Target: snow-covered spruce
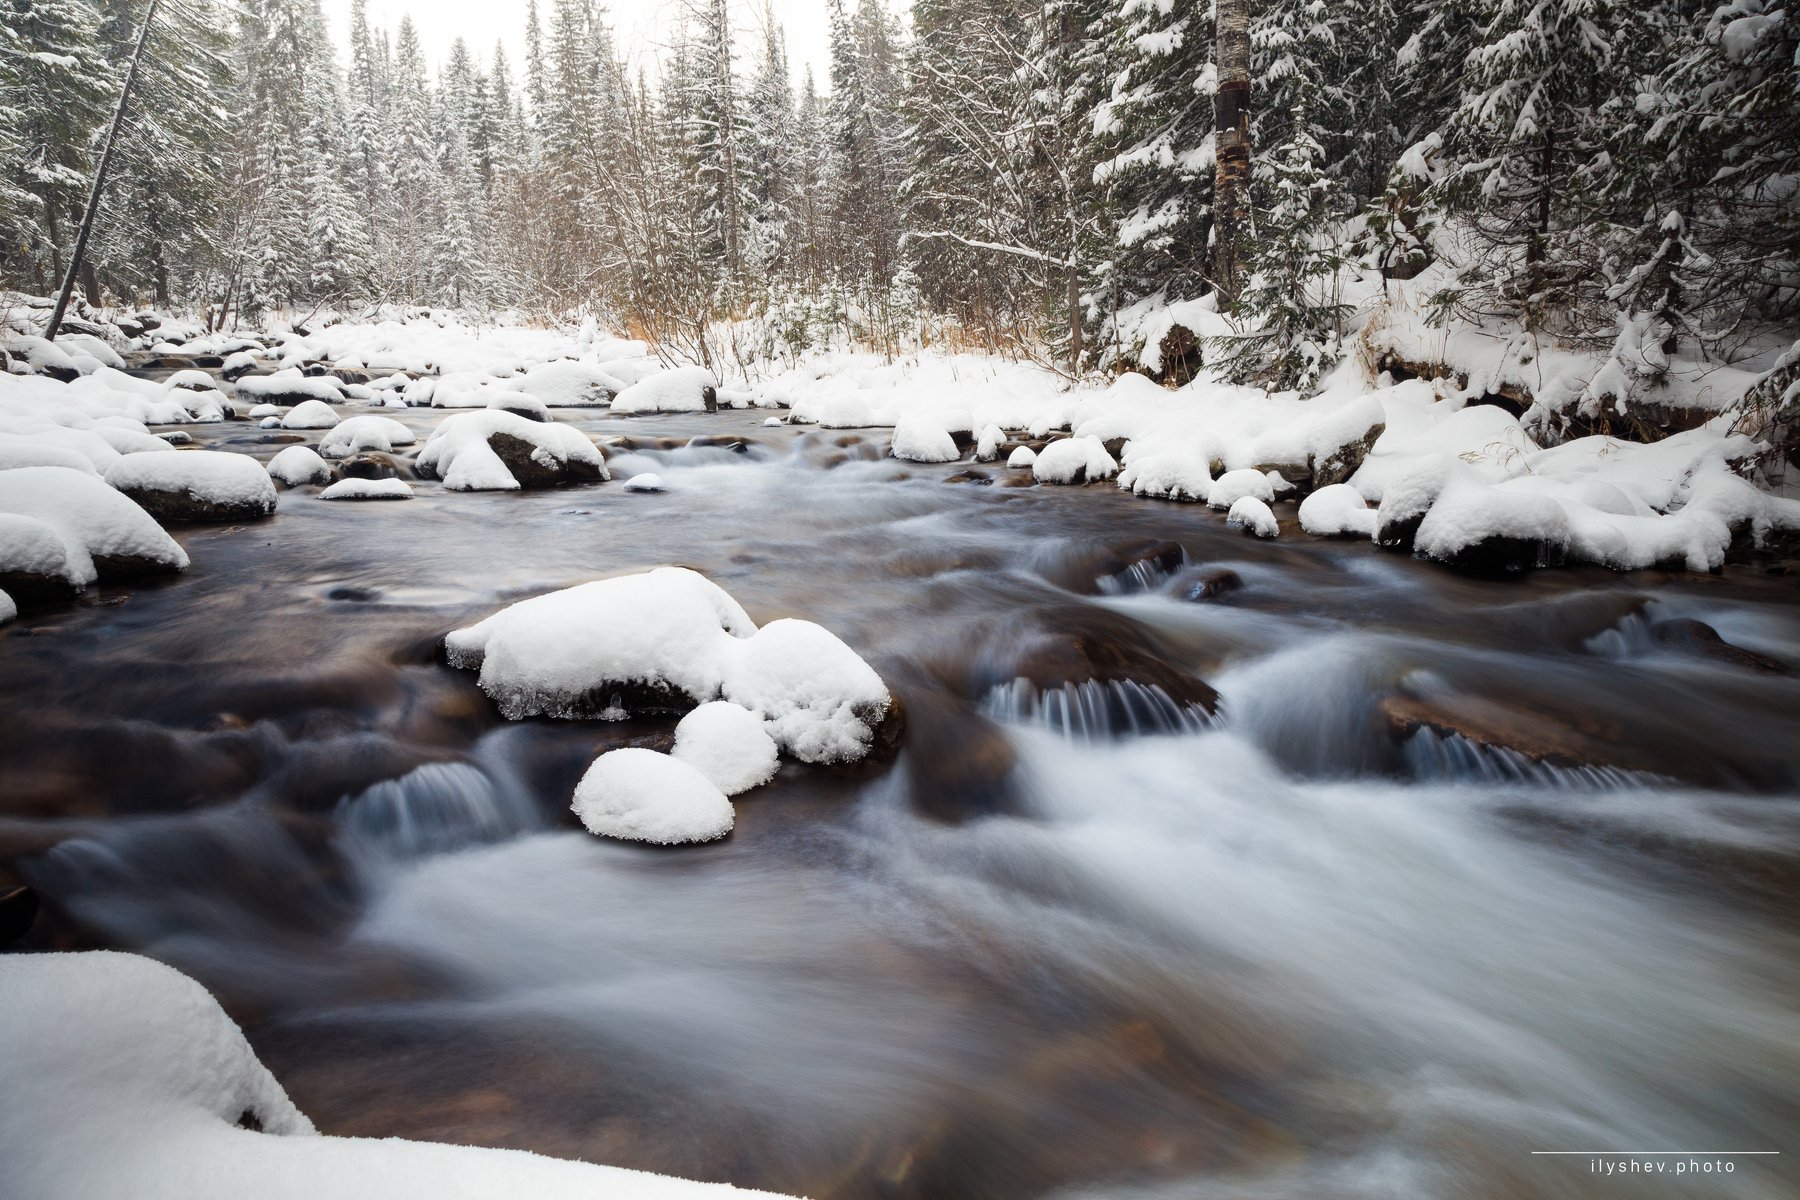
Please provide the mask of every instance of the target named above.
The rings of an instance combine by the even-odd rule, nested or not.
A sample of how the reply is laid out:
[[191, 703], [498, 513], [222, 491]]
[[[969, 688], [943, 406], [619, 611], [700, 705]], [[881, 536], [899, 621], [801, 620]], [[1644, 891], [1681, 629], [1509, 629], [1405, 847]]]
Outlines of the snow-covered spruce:
[[42, 590], [59, 593], [79, 591], [99, 580], [185, 570], [189, 562], [187, 555], [140, 506], [93, 475], [64, 467], [42, 466], [0, 471], [0, 586], [18, 596]]
[[321, 439], [319, 451], [326, 458], [342, 458], [365, 451], [391, 453], [397, 448], [413, 445], [416, 439], [412, 430], [400, 422], [387, 417], [371, 415], [360, 415], [346, 418], [331, 428]]
[[496, 409], [451, 416], [431, 433], [416, 463], [421, 476], [441, 478], [448, 489], [458, 491], [503, 490], [549, 487], [565, 483], [598, 482], [610, 479], [602, 452], [582, 433], [563, 424], [534, 422]]
[[952, 436], [934, 414], [916, 414], [905, 417], [894, 426], [889, 452], [896, 458], [923, 463], [938, 463], [956, 461], [961, 455]]
[[339, 424], [340, 417], [332, 407], [322, 400], [308, 399], [296, 405], [281, 418], [280, 424], [284, 429], [299, 430], [327, 429]]
[[729, 834], [734, 824], [734, 809], [723, 791], [700, 770], [681, 759], [642, 748], [623, 748], [601, 755], [589, 768], [576, 787], [571, 807], [588, 831], [601, 836], [660, 844], [675, 844], [711, 841]]
[[623, 718], [636, 712], [682, 712], [720, 697], [758, 714], [782, 750], [806, 762], [843, 762], [864, 758], [895, 716], [894, 701], [878, 675], [842, 641], [816, 623], [780, 619], [759, 630], [733, 598], [701, 575], [681, 567], [661, 569], [588, 583], [522, 601], [446, 638], [447, 656], [452, 666], [479, 670], [481, 687], [511, 720], [534, 715]]
[[408, 500], [413, 498], [412, 489], [405, 481], [397, 478], [370, 479], [362, 478], [346, 478], [333, 483], [320, 492], [318, 499], [330, 501], [387, 501]]
[[1040, 483], [1059, 484], [1077, 484], [1110, 478], [1118, 471], [1118, 465], [1098, 437], [1086, 436], [1060, 439], [1051, 443], [1036, 455], [1032, 465], [1035, 479]]
[[752, 1200], [769, 1195], [523, 1152], [384, 1138], [320, 1136], [257, 1057], [238, 1027], [204, 988], [172, 968], [135, 954], [92, 951], [0, 956], [0, 1093], [9, 1098], [0, 1136], [7, 1194], [44, 1200], [238, 1200], [248, 1197], [323, 1198], [334, 1200], [486, 1200], [501, 1196], [551, 1200]]
[[292, 445], [284, 448], [273, 457], [266, 468], [271, 478], [291, 488], [309, 484], [329, 484], [333, 477], [332, 467], [312, 448], [302, 445]]
[[778, 769], [779, 748], [761, 717], [743, 706], [725, 701], [714, 701], [698, 706], [682, 718], [676, 728], [672, 755], [694, 767], [729, 797], [770, 782]]
[[619, 392], [613, 399], [611, 407], [614, 413], [627, 414], [710, 411], [718, 406], [717, 381], [710, 371], [702, 367], [683, 367], [658, 372], [648, 376]]
[[231, 522], [264, 518], [275, 511], [277, 498], [269, 473], [250, 457], [234, 453], [198, 450], [165, 450], [124, 455], [108, 469], [104, 480], [161, 522]]

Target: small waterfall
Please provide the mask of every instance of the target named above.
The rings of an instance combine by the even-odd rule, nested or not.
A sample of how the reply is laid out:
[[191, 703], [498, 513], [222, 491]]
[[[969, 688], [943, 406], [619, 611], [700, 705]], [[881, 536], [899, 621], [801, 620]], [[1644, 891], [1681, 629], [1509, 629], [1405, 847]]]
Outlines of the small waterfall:
[[1442, 734], [1421, 727], [1403, 743], [1403, 756], [1408, 773], [1421, 782], [1479, 783], [1483, 785], [1520, 786], [1587, 791], [1614, 791], [1657, 786], [1668, 782], [1652, 774], [1602, 766], [1559, 766], [1542, 762], [1510, 748], [1483, 745], [1457, 734]]
[[991, 690], [980, 707], [983, 714], [1003, 722], [1036, 726], [1058, 733], [1070, 741], [1089, 742], [1118, 738], [1193, 733], [1209, 728], [1213, 719], [1204, 709], [1176, 701], [1161, 687], [1129, 680], [1072, 682], [1041, 690], [1022, 676]]
[[500, 840], [541, 824], [539, 814], [528, 796], [518, 789], [500, 787], [482, 768], [466, 763], [428, 763], [397, 779], [386, 780], [338, 803], [337, 817], [353, 857], [369, 855], [388, 860], [413, 859], [468, 846]]
[[1656, 648], [1650, 622], [1643, 614], [1633, 613], [1625, 617], [1613, 627], [1603, 631], [1586, 640], [1583, 647], [1590, 653], [1610, 659], [1626, 659], [1640, 656]]
[[1095, 578], [1095, 588], [1099, 594], [1109, 596], [1135, 595], [1159, 590], [1182, 569], [1189, 564], [1185, 550], [1178, 561], [1165, 567], [1166, 558], [1154, 555], [1138, 559], [1122, 570]]

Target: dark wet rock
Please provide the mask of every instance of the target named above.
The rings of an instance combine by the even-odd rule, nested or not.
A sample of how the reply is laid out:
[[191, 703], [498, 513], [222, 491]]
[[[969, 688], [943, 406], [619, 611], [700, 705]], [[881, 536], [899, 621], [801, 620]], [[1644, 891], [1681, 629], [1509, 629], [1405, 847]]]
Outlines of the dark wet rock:
[[343, 460], [338, 466], [339, 477], [371, 480], [388, 479], [402, 477], [399, 465], [391, 455], [380, 452], [367, 451], [353, 455]]
[[261, 444], [296, 444], [303, 443], [307, 440], [305, 435], [297, 433], [286, 432], [268, 434], [256, 439]]
[[0, 891], [0, 951], [21, 940], [31, 928], [37, 918], [40, 906], [37, 893], [30, 887], [20, 886]]
[[372, 381], [372, 374], [366, 370], [330, 366], [324, 373], [334, 377], [344, 384], [366, 385]]
[[976, 663], [967, 684], [971, 698], [982, 699], [995, 688], [1021, 679], [1040, 692], [1054, 690], [1068, 684], [1128, 682], [1158, 689], [1176, 704], [1211, 714], [1217, 712], [1218, 694], [1211, 686], [1173, 664], [1172, 657], [1140, 624], [1089, 605], [1043, 611], [1040, 628], [1002, 656], [985, 658]]
[[328, 600], [362, 603], [372, 602], [380, 599], [383, 594], [379, 588], [362, 585], [340, 585], [327, 591], [326, 596]]
[[937, 691], [915, 696], [908, 710], [910, 750], [905, 756], [907, 789], [914, 809], [937, 820], [956, 821], [1013, 810], [1017, 805], [1010, 781], [1018, 760], [1015, 749], [999, 726], [957, 699]]
[[245, 364], [241, 363], [235, 366], [222, 368], [220, 372], [221, 377], [230, 382], [235, 382], [240, 379], [255, 372], [258, 368], [253, 364]]
[[546, 422], [550, 419], [543, 409], [533, 403], [521, 393], [513, 393], [520, 398], [515, 402], [510, 401], [504, 393], [488, 406], [498, 411], [503, 411], [528, 420], [541, 423]]
[[1275, 462], [1259, 464], [1254, 468], [1259, 472], [1266, 474], [1273, 471], [1293, 487], [1293, 491], [1281, 493], [1286, 498], [1302, 497], [1314, 490], [1314, 473], [1310, 460], [1301, 462]]
[[0, 589], [21, 605], [56, 602], [70, 599], [78, 594], [78, 589], [64, 577], [51, 575], [42, 575], [30, 572], [0, 570]]
[[522, 489], [548, 488], [566, 484], [599, 482], [602, 477], [602, 468], [598, 465], [572, 459], [562, 460], [540, 456], [532, 443], [504, 432], [494, 432], [487, 440], [489, 446], [508, 469]]
[[1129, 439], [1122, 437], [1105, 439], [1102, 444], [1107, 453], [1116, 461], [1122, 461], [1122, 454]]
[[[1141, 590], [1141, 586], [1176, 573], [1187, 561], [1185, 552], [1179, 543], [1169, 539], [1137, 538], [1098, 547], [1089, 546], [1079, 549], [1068, 559], [1051, 567], [1045, 574], [1051, 581], [1070, 590], [1088, 594], [1109, 593], [1124, 590]], [[1118, 586], [1128, 578], [1140, 586], [1125, 588]]]
[[686, 445], [691, 448], [703, 448], [712, 447], [728, 449], [735, 453], [742, 454], [749, 452], [750, 446], [746, 439], [727, 435], [698, 435], [689, 439]]
[[717, 390], [713, 385], [708, 385], [702, 388], [702, 398], [704, 410], [709, 413], [717, 413], [719, 406]]
[[1650, 635], [1657, 644], [1673, 649], [1767, 674], [1787, 674], [1789, 668], [1779, 660], [1735, 645], [1724, 640], [1713, 627], [1695, 619], [1682, 618], [1655, 622], [1650, 627]]
[[218, 355], [203, 354], [192, 357], [191, 361], [196, 368], [205, 369], [217, 369], [223, 366], [223, 357]]
[[114, 319], [114, 327], [124, 336], [128, 338], [139, 338], [144, 336], [149, 329], [143, 322], [135, 318], [127, 316], [122, 316]]
[[1385, 422], [1378, 422], [1369, 427], [1362, 437], [1347, 443], [1323, 457], [1314, 459], [1310, 489], [1315, 490], [1335, 484], [1347, 482], [1360, 468], [1376, 441], [1385, 431]]
[[1598, 590], [1528, 600], [1495, 608], [1477, 609], [1469, 615], [1476, 626], [1490, 628], [1505, 643], [1526, 651], [1550, 649], [1573, 653], [1587, 649], [1590, 641], [1643, 614], [1649, 599], [1642, 593]]
[[190, 356], [171, 354], [164, 354], [148, 358], [142, 365], [145, 369], [159, 369], [176, 370], [196, 368], [200, 365], [196, 359]]
[[1460, 572], [1482, 578], [1497, 579], [1517, 578], [1534, 569], [1560, 567], [1566, 562], [1568, 548], [1565, 544], [1538, 539], [1503, 536], [1491, 536], [1462, 547], [1446, 558], [1434, 559]]
[[981, 486], [991, 486], [993, 482], [992, 478], [987, 472], [976, 469], [967, 469], [945, 477], [944, 483], [966, 483]]
[[1237, 572], [1227, 568], [1212, 568], [1203, 572], [1190, 584], [1183, 589], [1183, 598], [1192, 602], [1200, 602], [1214, 600], [1243, 588], [1243, 580]]
[[[276, 381], [276, 386], [258, 390], [255, 396], [255, 404], [270, 404], [279, 407], [293, 407], [310, 400], [322, 399], [315, 390], [297, 386], [290, 390], [280, 386], [281, 381]], [[337, 403], [343, 398], [340, 396], [326, 403]], [[246, 402], [251, 398], [243, 397]]]
[[190, 434], [184, 431], [174, 430], [155, 434], [173, 446], [183, 446], [192, 444], [194, 440]]
[[149, 576], [179, 573], [179, 569], [164, 560], [129, 554], [107, 555], [95, 554], [93, 559], [97, 575], [101, 582], [112, 582], [144, 578]]
[[229, 523], [258, 520], [273, 515], [276, 505], [272, 487], [263, 494], [228, 500], [202, 496], [183, 486], [167, 488], [123, 484], [114, 484], [120, 492], [135, 502], [160, 524], [189, 523]]

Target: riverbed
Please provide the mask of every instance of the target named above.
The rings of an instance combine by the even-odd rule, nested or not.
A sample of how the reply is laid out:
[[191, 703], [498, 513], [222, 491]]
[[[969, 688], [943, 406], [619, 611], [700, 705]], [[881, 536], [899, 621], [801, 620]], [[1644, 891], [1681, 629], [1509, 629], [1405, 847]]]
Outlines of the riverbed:
[[[452, 493], [425, 481], [408, 503], [327, 503], [290, 489], [269, 521], [178, 530], [194, 566], [183, 576], [30, 613], [0, 635], [0, 872], [30, 882], [47, 900], [35, 945], [137, 949], [191, 973], [221, 998], [292, 1098], [325, 1132], [499, 1145], [825, 1198], [1790, 1196], [1800, 1187], [1786, 1155], [1736, 1159], [1731, 1174], [1621, 1180], [1539, 1151], [1788, 1150], [1800, 1096], [1800, 579], [1744, 567], [1716, 576], [1571, 570], [1483, 582], [1349, 541], [1246, 539], [1205, 508], [1137, 500], [1110, 486], [1033, 487], [1002, 465], [906, 465], [884, 456], [886, 432], [764, 428], [762, 412], [624, 418], [572, 409], [557, 418], [637, 446], [611, 452], [611, 484], [527, 493]], [[785, 763], [774, 783], [738, 798], [736, 832], [713, 845], [661, 850], [594, 839], [566, 811], [575, 779], [604, 748], [667, 744], [673, 721], [504, 721], [467, 674], [441, 662], [441, 636], [520, 597], [671, 562], [706, 573], [761, 622], [792, 615], [823, 623], [881, 671], [908, 713], [899, 755], [846, 770]], [[200, 445], [272, 457], [272, 434], [239, 422], [190, 428]], [[668, 490], [627, 494], [619, 481], [647, 470]], [[1703, 622], [1727, 647], [1663, 636]], [[393, 414], [424, 434], [444, 413]]]

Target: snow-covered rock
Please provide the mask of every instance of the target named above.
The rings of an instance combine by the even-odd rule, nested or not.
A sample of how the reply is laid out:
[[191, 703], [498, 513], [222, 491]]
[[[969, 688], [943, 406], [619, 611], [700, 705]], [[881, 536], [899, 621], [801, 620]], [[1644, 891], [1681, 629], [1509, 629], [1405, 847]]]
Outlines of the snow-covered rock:
[[665, 490], [663, 480], [657, 473], [642, 473], [633, 476], [624, 483], [623, 487], [625, 491], [649, 493], [661, 492]]
[[303, 445], [292, 445], [284, 448], [273, 457], [267, 467], [268, 474], [274, 479], [290, 487], [312, 484], [329, 484], [332, 479], [332, 468], [315, 450]]
[[4, 591], [0, 591], [0, 624], [8, 623], [17, 617], [18, 610], [15, 601]]
[[765, 626], [727, 655], [722, 693], [724, 698], [761, 715], [779, 746], [794, 757], [811, 764], [858, 761], [873, 750], [877, 734], [892, 713], [893, 701], [879, 675], [845, 643], [823, 627], [805, 620], [780, 619]]
[[717, 406], [717, 380], [710, 371], [702, 367], [683, 367], [654, 373], [629, 386], [615, 396], [611, 406], [614, 413], [696, 412], [709, 411]]
[[207, 371], [195, 368], [187, 368], [175, 372], [164, 381], [164, 390], [186, 390], [198, 392], [208, 392], [217, 390], [216, 380]]
[[1491, 486], [1463, 471], [1452, 474], [1420, 522], [1413, 543], [1415, 552], [1461, 568], [1485, 574], [1510, 574], [1534, 567], [1559, 565], [1566, 560], [1573, 534], [1565, 508], [1551, 497]]
[[761, 717], [740, 705], [724, 701], [715, 701], [700, 705], [683, 717], [676, 727], [672, 756], [694, 767], [729, 797], [770, 782], [778, 769], [779, 748]]
[[1275, 492], [1273, 483], [1264, 472], [1249, 468], [1227, 471], [1212, 483], [1208, 491], [1207, 502], [1210, 507], [1220, 510], [1229, 510], [1240, 498], [1252, 497], [1266, 504], [1274, 502]]
[[239, 350], [228, 355], [224, 358], [220, 371], [221, 376], [228, 381], [236, 381], [257, 368], [257, 361], [254, 355], [247, 351]]
[[1118, 465], [1097, 436], [1063, 438], [1052, 442], [1036, 455], [1033, 465], [1034, 478], [1040, 483], [1059, 484], [1077, 484], [1110, 478], [1118, 471]]
[[510, 413], [535, 422], [547, 422], [552, 419], [547, 406], [544, 401], [523, 392], [501, 390], [497, 392], [487, 403], [488, 408]]
[[282, 427], [293, 430], [308, 430], [332, 428], [339, 423], [340, 417], [330, 405], [318, 399], [310, 399], [297, 404], [284, 415], [280, 422]]
[[[189, 561], [186, 554], [140, 506], [93, 475], [65, 467], [39, 466], [0, 472], [0, 515], [24, 519], [7, 522], [7, 531], [0, 539], [0, 579], [12, 574], [16, 554], [28, 563], [41, 563], [50, 549], [41, 531], [46, 527], [62, 545], [61, 561], [47, 574], [78, 591], [100, 579], [185, 570]], [[21, 590], [9, 584], [8, 591]]]
[[1007, 460], [1007, 466], [1011, 469], [1033, 469], [1037, 458], [1036, 452], [1028, 446], [1020, 445], [1012, 451]]
[[450, 416], [430, 435], [416, 462], [421, 474], [442, 479], [449, 490], [508, 490], [547, 487], [574, 482], [598, 482], [610, 479], [602, 453], [587, 437], [567, 425], [534, 422], [496, 409]]
[[319, 450], [326, 458], [343, 458], [361, 452], [372, 451], [391, 454], [396, 448], [413, 445], [416, 439], [412, 430], [400, 422], [386, 417], [370, 415], [359, 415], [346, 418], [331, 428], [321, 439]]
[[1197, 440], [1187, 439], [1141, 451], [1136, 443], [1127, 448], [1124, 465], [1118, 477], [1118, 486], [1137, 495], [1168, 500], [1203, 503], [1208, 499], [1212, 485], [1210, 460], [1203, 447]]
[[1300, 504], [1298, 516], [1303, 531], [1316, 536], [1353, 536], [1373, 538], [1376, 528], [1376, 511], [1369, 508], [1361, 494], [1348, 484], [1339, 483], [1323, 487], [1306, 497]]
[[977, 441], [975, 455], [976, 461], [991, 462], [997, 459], [1000, 448], [1006, 439], [1003, 430], [998, 426], [990, 423], [983, 428]]
[[765, 1194], [522, 1152], [382, 1138], [322, 1137], [258, 1059], [238, 1027], [201, 985], [165, 965], [137, 955], [92, 950], [79, 953], [12, 954], [0, 957], [0, 1092], [8, 1101], [0, 1127], [0, 1156], [7, 1195], [45, 1200], [492, 1200], [500, 1196], [536, 1200], [753, 1200]]
[[1259, 538], [1267, 539], [1277, 537], [1280, 525], [1266, 502], [1258, 497], [1245, 495], [1241, 497], [1232, 504], [1227, 516], [1228, 525], [1241, 528]]
[[734, 810], [728, 798], [704, 773], [686, 761], [647, 749], [626, 747], [601, 755], [589, 768], [575, 789], [572, 808], [586, 828], [597, 835], [658, 844], [673, 844], [712, 841], [729, 833], [734, 825]]
[[283, 372], [267, 376], [250, 376], [238, 380], [235, 386], [238, 397], [250, 403], [269, 403], [278, 405], [299, 407], [310, 401], [316, 401], [323, 405], [330, 405], [342, 399], [342, 389], [337, 380], [327, 376], [310, 377]]
[[247, 414], [249, 418], [259, 420], [269, 417], [279, 417], [282, 411], [277, 405], [265, 403], [259, 403], [250, 408]]
[[961, 456], [953, 438], [936, 414], [923, 413], [907, 416], [894, 426], [889, 452], [896, 458], [923, 463], [955, 462]]
[[90, 458], [73, 448], [37, 438], [0, 433], [0, 471], [32, 466], [53, 466], [66, 467], [95, 475], [99, 474]]
[[14, 361], [30, 372], [65, 382], [71, 381], [83, 374], [75, 360], [59, 346], [41, 337], [28, 335], [20, 335], [6, 339], [0, 346]]
[[524, 375], [509, 382], [509, 386], [551, 407], [605, 406], [628, 387], [626, 382], [602, 369], [588, 363], [573, 361], [556, 361], [533, 366]]
[[384, 501], [407, 500], [413, 498], [412, 489], [405, 481], [397, 478], [368, 479], [364, 478], [346, 478], [332, 484], [319, 493], [318, 499], [332, 501]]
[[229, 522], [262, 518], [274, 512], [278, 500], [268, 472], [247, 455], [203, 450], [166, 450], [127, 454], [107, 470], [105, 482], [130, 498], [160, 522]]

